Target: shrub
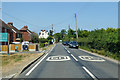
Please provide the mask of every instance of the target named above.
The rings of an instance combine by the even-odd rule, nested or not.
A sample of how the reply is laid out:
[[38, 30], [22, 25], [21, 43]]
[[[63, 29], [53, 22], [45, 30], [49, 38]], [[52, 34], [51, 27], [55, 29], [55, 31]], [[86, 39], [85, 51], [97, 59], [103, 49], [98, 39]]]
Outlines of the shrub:
[[40, 47], [44, 47], [45, 46], [44, 43], [40, 43]]

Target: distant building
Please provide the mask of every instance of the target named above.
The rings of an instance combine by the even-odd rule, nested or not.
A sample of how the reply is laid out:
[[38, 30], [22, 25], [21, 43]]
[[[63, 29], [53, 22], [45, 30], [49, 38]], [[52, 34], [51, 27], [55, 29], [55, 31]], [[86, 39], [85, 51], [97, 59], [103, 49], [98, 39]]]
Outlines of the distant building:
[[12, 43], [16, 43], [14, 44], [19, 43], [20, 43], [20, 41], [22, 37], [22, 33], [15, 27], [14, 27], [12, 22], [8, 22], [8, 24], [7, 25], [11, 28], [13, 32], [13, 36], [10, 37], [13, 37]]
[[30, 41], [31, 39], [32, 32], [28, 29], [28, 26], [25, 26], [19, 30], [22, 32], [22, 37], [24, 41]]
[[48, 38], [49, 34], [48, 36], [48, 30], [41, 30], [41, 32], [39, 34], [39, 38]]

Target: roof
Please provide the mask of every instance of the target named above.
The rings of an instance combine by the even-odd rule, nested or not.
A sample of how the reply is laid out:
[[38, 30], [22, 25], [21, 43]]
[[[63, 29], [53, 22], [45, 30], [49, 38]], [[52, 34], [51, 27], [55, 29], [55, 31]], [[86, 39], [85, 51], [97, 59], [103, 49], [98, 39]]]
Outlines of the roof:
[[31, 34], [33, 32], [29, 30], [28, 27], [29, 26], [24, 26], [24, 27], [20, 29], [20, 31], [25, 30]]
[[11, 25], [7, 24], [12, 30], [13, 32], [17, 33], [21, 33], [17, 28]]
[[0, 27], [3, 27], [7, 29], [11, 29], [12, 30], [5, 22], [0, 19]]

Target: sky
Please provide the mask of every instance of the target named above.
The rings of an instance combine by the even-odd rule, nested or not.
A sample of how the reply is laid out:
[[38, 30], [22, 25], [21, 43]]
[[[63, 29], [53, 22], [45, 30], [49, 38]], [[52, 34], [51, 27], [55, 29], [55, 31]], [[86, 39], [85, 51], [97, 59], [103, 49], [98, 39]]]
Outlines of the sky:
[[118, 26], [118, 3], [116, 2], [3, 2], [2, 5], [2, 19], [5, 23], [12, 22], [13, 22], [14, 26], [20, 29], [25, 25], [27, 25], [30, 30], [35, 32], [38, 33], [39, 33], [41, 29], [50, 30], [52, 27], [52, 23], [53, 25], [54, 33], [59, 32], [62, 30], [60, 29], [64, 29], [68, 30], [68, 26], [70, 23], [70, 27], [74, 30], [76, 29], [75, 20], [75, 12], [77, 15], [77, 27], [83, 30], [92, 30], [96, 29], [105, 28], [105, 29], [108, 27], [117, 28]]

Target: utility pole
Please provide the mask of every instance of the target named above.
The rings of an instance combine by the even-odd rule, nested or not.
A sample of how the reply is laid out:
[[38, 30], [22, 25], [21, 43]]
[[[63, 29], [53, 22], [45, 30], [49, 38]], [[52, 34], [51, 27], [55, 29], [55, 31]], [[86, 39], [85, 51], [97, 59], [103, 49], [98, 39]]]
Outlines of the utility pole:
[[70, 23], [68, 26], [69, 30], [70, 28]]
[[53, 23], [52, 25], [52, 34], [53, 32]]
[[78, 41], [78, 37], [77, 28], [77, 17], [75, 12], [75, 16], [76, 28], [76, 37]]
[[8, 32], [8, 44], [7, 48], [8, 46], [7, 51], [7, 55], [9, 55], [9, 37], [10, 39], [9, 34]]

